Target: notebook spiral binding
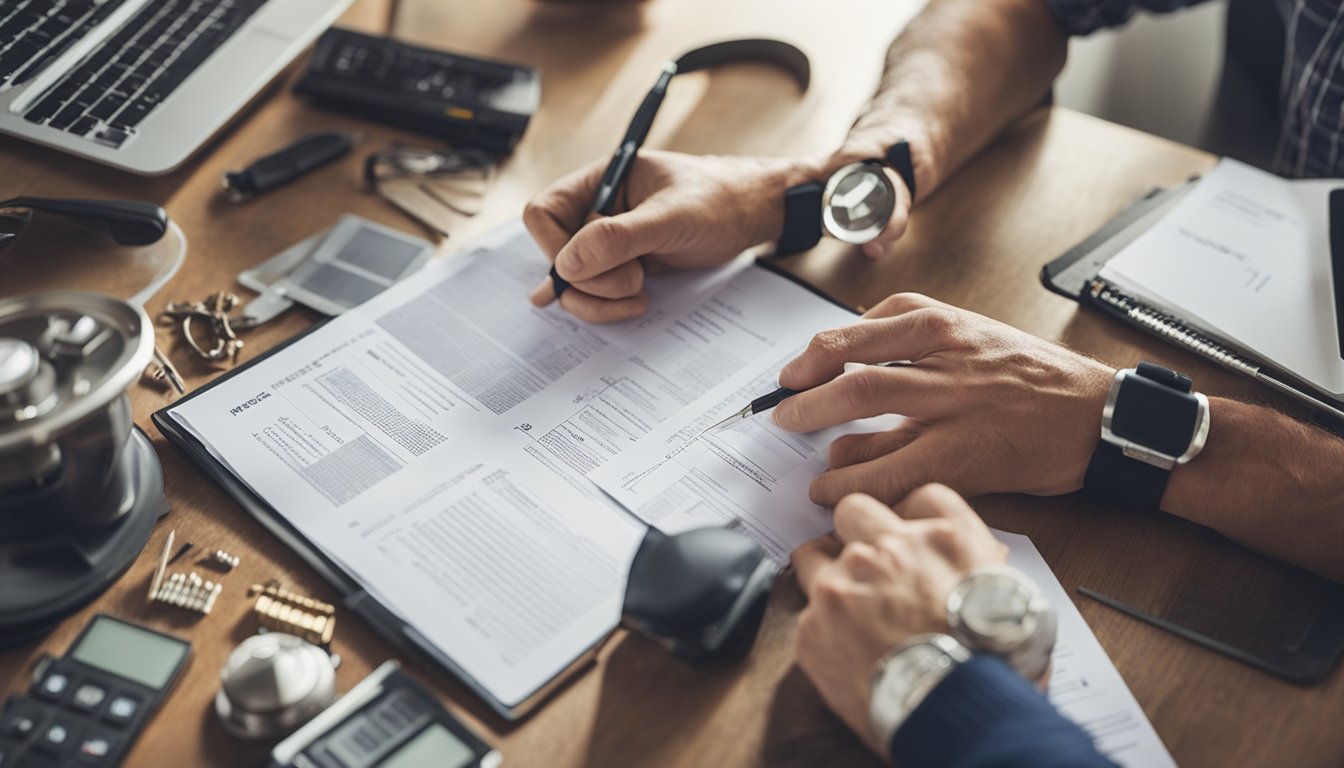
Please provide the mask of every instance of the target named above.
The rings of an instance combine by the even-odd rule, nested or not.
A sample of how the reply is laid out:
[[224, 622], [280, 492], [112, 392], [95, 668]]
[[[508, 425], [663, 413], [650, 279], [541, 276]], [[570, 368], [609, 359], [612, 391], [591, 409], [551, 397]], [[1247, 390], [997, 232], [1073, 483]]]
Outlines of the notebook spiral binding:
[[1120, 313], [1135, 323], [1159, 335], [1217, 362], [1225, 367], [1255, 378], [1260, 370], [1260, 366], [1248, 361], [1217, 342], [1193, 329], [1183, 320], [1175, 316], [1152, 309], [1099, 278], [1094, 278], [1089, 281], [1088, 293], [1093, 300], [1112, 310]]

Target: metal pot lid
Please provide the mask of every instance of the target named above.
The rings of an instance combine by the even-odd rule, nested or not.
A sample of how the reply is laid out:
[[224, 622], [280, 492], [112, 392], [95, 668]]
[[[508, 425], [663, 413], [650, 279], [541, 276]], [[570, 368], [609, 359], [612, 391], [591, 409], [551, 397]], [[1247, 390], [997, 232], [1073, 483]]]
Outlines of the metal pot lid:
[[0, 299], [0, 452], [49, 444], [65, 430], [101, 410], [118, 397], [141, 375], [153, 356], [153, 328], [144, 309], [103, 294], [73, 291], [52, 291]]
[[230, 655], [220, 673], [221, 685], [215, 701], [216, 711], [225, 727], [237, 735], [249, 738], [264, 738], [288, 732], [330, 705], [335, 700], [335, 675], [333, 658], [323, 650], [295, 636], [276, 631], [247, 637]]

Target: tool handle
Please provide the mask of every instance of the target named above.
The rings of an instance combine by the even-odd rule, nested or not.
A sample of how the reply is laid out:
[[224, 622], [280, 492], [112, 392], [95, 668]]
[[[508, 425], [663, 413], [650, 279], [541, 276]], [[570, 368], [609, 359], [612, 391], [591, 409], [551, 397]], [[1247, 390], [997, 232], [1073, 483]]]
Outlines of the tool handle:
[[786, 399], [800, 393], [801, 391], [782, 387], [772, 392], [755, 399], [752, 401], [750, 406], [752, 414], [758, 414], [775, 407]]
[[345, 132], [327, 132], [307, 136], [287, 147], [257, 160], [241, 171], [230, 171], [225, 174], [225, 185], [234, 199], [246, 199], [277, 187], [345, 154], [355, 145], [355, 135]]
[[162, 208], [152, 203], [126, 200], [101, 200], [18, 197], [0, 203], [0, 208], [23, 208], [55, 214], [104, 230], [120, 245], [147, 245], [158, 241], [168, 229], [168, 217]]

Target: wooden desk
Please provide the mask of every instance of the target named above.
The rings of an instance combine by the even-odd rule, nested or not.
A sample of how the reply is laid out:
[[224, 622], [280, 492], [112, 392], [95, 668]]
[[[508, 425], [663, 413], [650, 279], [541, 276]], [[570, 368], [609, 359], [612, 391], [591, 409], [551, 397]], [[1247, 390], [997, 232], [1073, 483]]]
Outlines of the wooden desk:
[[[792, 153], [826, 151], [837, 143], [876, 81], [885, 44], [917, 7], [881, 0], [812, 3], [801, 0], [655, 0], [627, 5], [438, 1], [403, 5], [397, 27], [406, 39], [527, 62], [543, 69], [543, 107], [491, 193], [485, 213], [457, 233], [445, 251], [520, 211], [523, 202], [561, 173], [610, 151], [662, 60], [693, 45], [737, 35], [778, 35], [798, 42], [813, 57], [814, 87], [801, 99], [786, 77], [760, 67], [738, 67], [676, 81], [649, 144], [694, 152]], [[1265, 391], [1044, 291], [1036, 280], [1039, 267], [1153, 185], [1176, 183], [1213, 162], [1201, 152], [1063, 110], [1035, 113], [918, 210], [908, 235], [891, 257], [876, 263], [831, 242], [787, 263], [799, 273], [854, 305], [870, 305], [892, 291], [915, 290], [979, 311], [1120, 365], [1147, 357], [1189, 370], [1208, 392], [1268, 399]], [[509, 728], [444, 674], [417, 669], [452, 707], [493, 736], [509, 765], [856, 765], [876, 763], [824, 708], [792, 662], [794, 618], [803, 600], [791, 581], [779, 588], [753, 655], [735, 667], [699, 670], [670, 659], [642, 638], [624, 637], [607, 645], [598, 664], [521, 725]], [[30, 663], [43, 651], [61, 654], [93, 611], [108, 611], [191, 637], [196, 655], [184, 679], [131, 755], [129, 765], [260, 765], [266, 750], [228, 738], [211, 712], [219, 668], [231, 647], [253, 630], [245, 586], [277, 576], [293, 588], [334, 600], [332, 592], [152, 430], [148, 416], [170, 399], [152, 388], [138, 385], [131, 390], [137, 421], [156, 438], [173, 510], [130, 571], [94, 604], [67, 620], [42, 643], [0, 654], [0, 691], [22, 690]], [[424, 145], [424, 139], [302, 105], [287, 92], [293, 71], [236, 125], [179, 172], [157, 179], [141, 179], [9, 139], [0, 139], [0, 194], [140, 197], [162, 203], [192, 239], [188, 266], [149, 306], [152, 314], [168, 299], [196, 298], [230, 286], [235, 273], [352, 211], [415, 232], [416, 225], [358, 186], [360, 152], [249, 205], [227, 205], [218, 194], [219, 175], [310, 130], [338, 126], [364, 130], [367, 150], [398, 140]], [[1294, 687], [1079, 598], [1079, 606], [1177, 760], [1184, 765], [1339, 765], [1344, 758], [1344, 674], [1310, 690]], [[1202, 532], [1179, 521], [1091, 507], [1078, 498], [994, 497], [975, 501], [991, 525], [1030, 535], [1067, 588], [1118, 579], [1155, 591], [1180, 580]], [[147, 606], [142, 595], [168, 528], [187, 540], [242, 556], [214, 613], [197, 621]], [[338, 626], [339, 688], [344, 691], [392, 653], [366, 626], [346, 616]], [[251, 355], [306, 327], [315, 316], [297, 311], [246, 338]], [[388, 6], [377, 0], [360, 0], [344, 23], [383, 30]], [[173, 356], [193, 386], [214, 375], [178, 348]], [[1155, 564], [1139, 574], [1125, 569], [1140, 550]]]

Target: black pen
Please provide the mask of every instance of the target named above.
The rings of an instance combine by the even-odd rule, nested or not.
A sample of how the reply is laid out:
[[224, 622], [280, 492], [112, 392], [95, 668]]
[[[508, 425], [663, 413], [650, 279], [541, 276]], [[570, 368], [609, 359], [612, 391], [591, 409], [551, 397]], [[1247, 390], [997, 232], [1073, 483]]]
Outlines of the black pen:
[[[739, 421], [772, 409], [785, 400], [804, 391], [780, 387], [769, 394], [756, 398], [743, 408], [704, 430], [700, 435], [702, 437], [722, 430], [733, 425]], [[893, 361], [877, 364], [876, 367], [895, 367], [912, 365], [910, 361]], [[846, 363], [843, 372], [847, 373], [867, 366], [869, 364], [855, 363]]]
[[[670, 81], [678, 72], [677, 62], [668, 61], [655, 84], [645, 97], [630, 123], [621, 143], [613, 155], [600, 181], [590, 211], [592, 215], [610, 216], [614, 208], [617, 193], [628, 176], [638, 151], [646, 138], [667, 91]], [[557, 298], [570, 286], [553, 265], [550, 271], [554, 292]]]

